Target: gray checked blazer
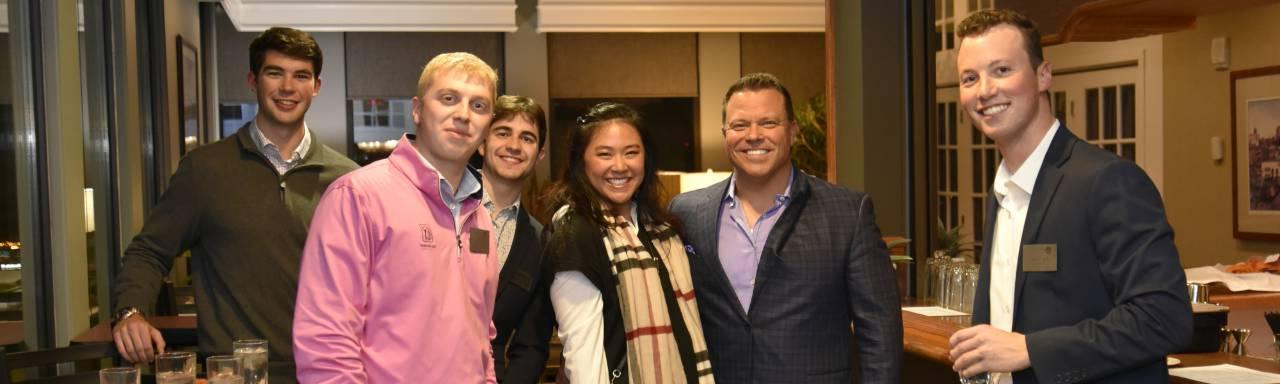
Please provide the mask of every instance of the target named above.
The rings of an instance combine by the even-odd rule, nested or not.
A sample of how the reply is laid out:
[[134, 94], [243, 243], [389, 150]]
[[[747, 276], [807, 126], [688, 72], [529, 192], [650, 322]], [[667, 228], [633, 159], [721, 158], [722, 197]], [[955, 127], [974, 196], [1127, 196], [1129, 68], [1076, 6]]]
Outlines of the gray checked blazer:
[[683, 238], [690, 249], [690, 266], [714, 374], [720, 383], [850, 383], [852, 379], [851, 354], [858, 350], [862, 383], [899, 383], [903, 348], [899, 296], [889, 256], [874, 218], [871, 200], [868, 195], [828, 183], [795, 170], [791, 188], [792, 200], [769, 235], [760, 260], [749, 314], [744, 312], [728, 280], [718, 256], [719, 217], [729, 180], [675, 197], [669, 209], [683, 223]]

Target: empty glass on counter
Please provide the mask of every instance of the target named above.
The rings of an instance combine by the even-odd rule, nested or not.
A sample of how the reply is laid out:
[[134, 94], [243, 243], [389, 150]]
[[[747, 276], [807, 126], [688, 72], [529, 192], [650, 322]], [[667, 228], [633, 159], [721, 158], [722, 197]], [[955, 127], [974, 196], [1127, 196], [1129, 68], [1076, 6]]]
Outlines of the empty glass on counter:
[[947, 279], [948, 284], [945, 305], [946, 308], [957, 310], [962, 310], [964, 298], [963, 297], [964, 288], [966, 284], [964, 280], [965, 278], [964, 269], [967, 264], [960, 258], [953, 258], [948, 268]]
[[99, 384], [139, 384], [140, 380], [138, 368], [125, 366], [127, 367], [114, 367], [101, 369], [99, 372]]
[[196, 376], [196, 369], [195, 354], [191, 352], [168, 352], [157, 355], [155, 359], [155, 372], [157, 384], [194, 384]]
[[232, 355], [220, 355], [216, 356], [212, 356], [206, 359], [206, 376], [209, 384], [244, 384], [244, 379], [243, 366], [241, 357]]
[[940, 305], [943, 291], [942, 284], [945, 267], [949, 260], [940, 253], [935, 252], [934, 255], [926, 260], [927, 275], [926, 300]]
[[973, 305], [977, 288], [979, 269], [976, 264], [969, 264], [964, 267], [962, 286], [963, 291], [959, 311], [968, 313], [972, 313], [973, 309]]

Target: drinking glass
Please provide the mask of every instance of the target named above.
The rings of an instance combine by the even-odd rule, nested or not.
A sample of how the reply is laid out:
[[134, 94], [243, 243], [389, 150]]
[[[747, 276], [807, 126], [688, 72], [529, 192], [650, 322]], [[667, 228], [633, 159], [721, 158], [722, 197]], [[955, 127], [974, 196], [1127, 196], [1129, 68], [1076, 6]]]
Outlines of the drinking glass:
[[964, 267], [964, 278], [962, 299], [960, 312], [972, 313], [976, 294], [979, 270], [977, 264], [969, 264]]
[[206, 375], [209, 384], [244, 384], [242, 357], [231, 355], [219, 355], [217, 356], [212, 356], [206, 359]]
[[990, 380], [990, 373], [982, 373], [969, 377], [959, 376], [959, 384], [989, 384]]
[[935, 253], [935, 255], [926, 259], [927, 273], [926, 301], [935, 303], [941, 301], [940, 292], [940, 269], [945, 261], [945, 258]]
[[945, 301], [945, 287], [946, 275], [948, 268], [948, 259], [944, 257], [933, 257], [932, 264], [930, 271], [930, 279], [931, 283], [930, 290], [930, 297], [936, 305], [942, 306]]
[[249, 339], [247, 340], [238, 340], [233, 342], [233, 354], [242, 358], [244, 384], [268, 384], [268, 344], [266, 340], [256, 339]]
[[134, 367], [113, 367], [101, 369], [99, 373], [99, 384], [139, 384], [140, 380], [139, 371]]
[[964, 284], [964, 267], [965, 263], [961, 260], [953, 259], [950, 268], [948, 286], [948, 304], [947, 308], [955, 310], [962, 310]]
[[155, 366], [156, 380], [157, 384], [192, 384], [195, 382], [196, 372], [195, 354], [191, 352], [169, 352], [156, 355]]

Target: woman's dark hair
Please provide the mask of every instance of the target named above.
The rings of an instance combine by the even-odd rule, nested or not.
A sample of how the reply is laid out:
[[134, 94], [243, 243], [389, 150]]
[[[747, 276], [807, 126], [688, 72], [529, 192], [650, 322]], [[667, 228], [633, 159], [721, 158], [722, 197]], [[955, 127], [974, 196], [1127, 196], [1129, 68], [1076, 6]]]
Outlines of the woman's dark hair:
[[[652, 151], [654, 147], [651, 135], [641, 122], [638, 112], [628, 105], [611, 102], [602, 102], [591, 107], [586, 114], [578, 118], [570, 133], [569, 148], [569, 163], [559, 180], [549, 189], [547, 200], [554, 202], [550, 206], [553, 211], [567, 204], [571, 211], [587, 217], [601, 227], [606, 227], [604, 206], [607, 200], [591, 186], [586, 174], [585, 157], [588, 144], [601, 128], [612, 122], [624, 123], [634, 128], [640, 137], [645, 154], [644, 161], [643, 179], [632, 197], [632, 201], [636, 204], [638, 220], [645, 224], [667, 224], [675, 226], [675, 222], [661, 204], [663, 190], [657, 175], [656, 158]], [[647, 231], [653, 225], [643, 225]]]

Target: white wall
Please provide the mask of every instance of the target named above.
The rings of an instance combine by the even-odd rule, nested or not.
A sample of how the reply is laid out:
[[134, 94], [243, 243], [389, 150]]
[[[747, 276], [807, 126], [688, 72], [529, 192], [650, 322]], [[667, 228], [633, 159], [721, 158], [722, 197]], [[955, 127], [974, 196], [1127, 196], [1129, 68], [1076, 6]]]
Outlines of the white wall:
[[[315, 134], [313, 138], [341, 153], [346, 154], [349, 140], [347, 128], [346, 73], [343, 32], [318, 32], [311, 34], [316, 40], [324, 54], [324, 59], [321, 76], [321, 88], [318, 96], [314, 98], [306, 117], [307, 126]], [[219, 49], [236, 49], [247, 50], [247, 47], [219, 47]]]
[[722, 124], [722, 104], [725, 92], [741, 75], [740, 37], [739, 33], [699, 33], [698, 38], [698, 74], [699, 78], [698, 91], [699, 125], [696, 137], [699, 149], [697, 156], [701, 168], [722, 171], [732, 170], [732, 166], [729, 162], [724, 148], [725, 140], [720, 128]]

